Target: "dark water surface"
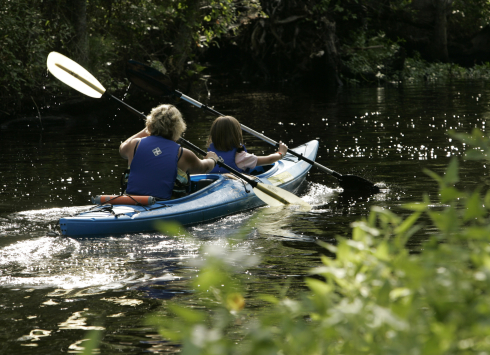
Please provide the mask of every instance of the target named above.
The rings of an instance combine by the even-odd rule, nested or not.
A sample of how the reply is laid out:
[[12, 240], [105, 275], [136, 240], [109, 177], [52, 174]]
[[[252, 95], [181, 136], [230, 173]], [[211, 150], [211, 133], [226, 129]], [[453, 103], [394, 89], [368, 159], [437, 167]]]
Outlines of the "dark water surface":
[[[238, 88], [214, 87], [209, 98], [195, 97], [225, 114], [234, 115], [246, 125], [276, 140], [282, 140], [292, 147], [313, 139], [320, 139], [318, 162], [342, 174], [354, 174], [367, 178], [383, 188], [382, 193], [372, 196], [348, 196], [337, 187], [336, 178], [312, 168], [302, 191], [302, 197], [315, 207], [310, 211], [259, 209], [186, 229], [195, 239], [186, 239], [157, 233], [73, 239], [56, 235], [58, 218], [74, 213], [90, 203], [90, 195], [119, 193], [119, 181], [126, 164], [118, 155], [119, 143], [142, 128], [142, 121], [121, 110], [108, 106], [91, 110], [88, 104], [64, 114], [45, 113], [42, 118], [43, 131], [38, 118], [2, 122], [0, 133], [0, 354], [55, 354], [80, 352], [87, 332], [92, 329], [104, 329], [101, 352], [107, 354], [177, 351], [142, 322], [147, 315], [161, 309], [161, 303], [170, 298], [189, 304], [197, 304], [187, 281], [196, 274], [196, 269], [187, 265], [187, 261], [201, 258], [200, 249], [204, 246], [219, 248], [228, 240], [237, 240], [235, 247], [245, 255], [261, 257], [259, 265], [248, 269], [251, 292], [274, 292], [289, 282], [291, 296], [303, 289], [302, 278], [309, 268], [318, 265], [322, 250], [315, 241], [335, 242], [336, 235], [350, 236], [350, 223], [368, 214], [371, 206], [381, 206], [404, 216], [403, 203], [420, 201], [424, 193], [428, 194], [437, 208], [437, 184], [422, 171], [427, 168], [443, 175], [451, 156], [463, 157], [464, 146], [446, 135], [449, 128], [468, 133], [475, 127], [485, 130], [489, 111], [490, 86], [483, 82], [458, 82], [450, 84], [376, 88], [346, 88], [332, 93], [320, 90]], [[185, 138], [204, 148], [208, 130], [214, 118], [182, 101], [179, 106], [189, 126]], [[461, 161], [461, 187], [472, 188], [488, 178], [486, 165]], [[245, 133], [247, 148], [259, 155], [275, 151], [271, 146]], [[415, 251], [434, 230], [428, 223], [410, 242], [408, 248]], [[131, 102], [137, 109], [147, 112], [155, 102]], [[237, 233], [245, 234], [245, 239], [236, 239]]]

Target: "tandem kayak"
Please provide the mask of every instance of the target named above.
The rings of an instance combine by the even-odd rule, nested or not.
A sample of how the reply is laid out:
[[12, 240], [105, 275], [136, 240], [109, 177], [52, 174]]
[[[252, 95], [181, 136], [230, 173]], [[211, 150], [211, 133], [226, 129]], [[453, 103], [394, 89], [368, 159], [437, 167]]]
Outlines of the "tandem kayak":
[[[197, 224], [266, 205], [263, 201], [256, 196], [251, 186], [242, 180], [219, 174], [198, 174], [191, 176], [191, 193], [181, 198], [159, 201], [149, 205], [114, 205], [110, 204], [96, 205], [88, 210], [69, 217], [60, 218], [59, 223], [62, 234], [66, 236], [121, 234], [156, 231], [159, 222], [166, 221], [177, 222], [184, 226]], [[283, 159], [271, 165], [258, 167], [251, 172], [252, 177], [259, 182], [276, 186], [293, 193], [297, 191], [312, 166], [308, 163], [291, 154], [287, 154]], [[291, 149], [314, 162], [316, 157], [319, 144], [317, 140], [313, 140], [307, 143]]]

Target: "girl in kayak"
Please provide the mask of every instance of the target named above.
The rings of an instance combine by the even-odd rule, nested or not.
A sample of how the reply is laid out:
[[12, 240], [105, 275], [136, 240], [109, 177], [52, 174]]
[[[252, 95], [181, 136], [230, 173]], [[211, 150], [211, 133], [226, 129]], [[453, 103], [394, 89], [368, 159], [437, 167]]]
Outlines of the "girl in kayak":
[[[279, 148], [277, 152], [266, 156], [258, 156], [248, 153], [243, 141], [241, 126], [237, 119], [231, 116], [221, 116], [214, 121], [211, 127], [208, 142], [209, 146], [208, 151], [215, 153], [224, 160], [224, 163], [240, 172], [247, 173], [257, 166], [267, 165], [276, 162], [284, 157], [287, 152], [288, 146], [279, 141]], [[227, 173], [228, 171], [216, 165], [210, 173]]]
[[179, 110], [172, 105], [164, 104], [152, 109], [146, 120], [146, 127], [120, 144], [119, 151], [122, 157], [128, 160], [130, 171], [126, 190], [127, 194], [151, 196], [161, 199], [170, 199], [175, 186], [180, 187], [188, 185], [189, 179], [188, 174], [207, 173], [215, 167], [218, 158], [215, 152], [208, 152], [204, 159], [200, 159], [191, 151], [180, 146], [176, 142], [186, 129], [186, 125]]

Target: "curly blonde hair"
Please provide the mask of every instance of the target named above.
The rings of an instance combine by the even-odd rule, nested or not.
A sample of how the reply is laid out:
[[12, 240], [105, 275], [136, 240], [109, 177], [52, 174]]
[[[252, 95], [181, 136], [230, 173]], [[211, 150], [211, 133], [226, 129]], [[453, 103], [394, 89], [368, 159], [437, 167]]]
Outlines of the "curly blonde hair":
[[147, 130], [151, 135], [163, 137], [174, 141], [178, 140], [187, 127], [185, 122], [179, 110], [175, 106], [167, 104], [162, 104], [152, 109], [151, 113], [147, 116], [146, 125]]

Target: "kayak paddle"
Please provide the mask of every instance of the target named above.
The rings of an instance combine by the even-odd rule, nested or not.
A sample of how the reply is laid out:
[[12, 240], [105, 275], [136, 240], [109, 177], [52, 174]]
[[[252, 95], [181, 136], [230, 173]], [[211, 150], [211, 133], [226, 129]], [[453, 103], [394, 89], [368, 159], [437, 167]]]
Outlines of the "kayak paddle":
[[47, 65], [49, 72], [55, 76], [59, 80], [78, 91], [88, 96], [95, 98], [108, 97], [115, 100], [137, 115], [141, 113], [121, 100], [106, 92], [106, 90], [98, 80], [84, 68], [74, 61], [67, 57], [57, 52], [52, 51], [47, 58]]
[[[126, 73], [131, 83], [148, 92], [156, 96], [167, 96], [174, 95], [200, 108], [219, 116], [225, 116], [213, 109], [185, 95], [179, 91], [172, 88], [171, 80], [165, 75], [159, 71], [147, 65], [133, 60], [129, 60]], [[374, 193], [380, 193], [379, 187], [367, 180], [358, 176], [347, 174], [341, 174], [307, 158], [300, 154], [288, 149], [289, 153], [303, 160], [338, 179], [339, 184], [345, 191], [358, 191]], [[275, 141], [252, 129], [241, 124], [241, 129], [274, 146], [278, 147], [278, 143]]]
[[[47, 58], [47, 65], [48, 69], [56, 78], [78, 91], [90, 97], [99, 98], [106, 96], [114, 99], [128, 108], [134, 113], [146, 120], [146, 116], [124, 102], [107, 93], [106, 90], [94, 76], [76, 62], [57, 52], [51, 52]], [[311, 207], [309, 204], [297, 196], [279, 187], [258, 182], [249, 178], [219, 160], [217, 164], [226, 169], [251, 185], [257, 197], [266, 203], [272, 206], [279, 206], [287, 204], [291, 204]], [[193, 150], [206, 156], [206, 152], [182, 138], [179, 140]]]

